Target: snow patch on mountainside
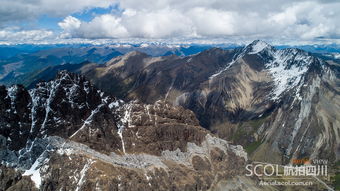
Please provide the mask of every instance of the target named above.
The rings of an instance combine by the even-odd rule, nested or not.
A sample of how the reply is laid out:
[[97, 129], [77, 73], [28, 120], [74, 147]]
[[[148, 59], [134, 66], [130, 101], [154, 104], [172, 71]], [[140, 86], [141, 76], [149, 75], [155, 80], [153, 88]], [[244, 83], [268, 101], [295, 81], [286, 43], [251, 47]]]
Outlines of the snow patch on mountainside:
[[80, 132], [87, 126], [91, 124], [93, 119], [94, 115], [100, 111], [100, 108], [104, 106], [104, 104], [100, 104], [95, 110], [91, 111], [91, 114], [90, 115], [85, 121], [81, 127], [81, 128], [78, 129], [75, 133], [70, 136], [71, 139], [73, 137]]
[[94, 162], [90, 159], [89, 158], [86, 164], [85, 164], [83, 168], [80, 172], [80, 177], [76, 188], [75, 191], [79, 191], [83, 184], [84, 184], [85, 180], [86, 172], [90, 169], [91, 165]]
[[244, 48], [240, 54], [236, 54], [232, 60], [232, 61], [227, 64], [226, 67], [219, 71], [209, 77], [209, 84], [218, 76], [229, 69], [234, 63], [238, 61], [238, 59], [239, 59], [245, 55], [245, 52], [246, 48]]
[[[294, 141], [296, 137], [296, 136], [300, 129], [302, 125], [303, 120], [305, 120], [309, 115], [311, 110], [312, 104], [312, 99], [314, 96], [316, 92], [316, 89], [320, 87], [321, 80], [319, 79], [321, 78], [315, 78], [317, 79], [313, 80], [312, 84], [310, 85], [308, 93], [305, 95], [301, 102], [301, 107], [299, 115], [297, 121], [295, 122], [294, 129], [293, 129], [290, 143], [287, 149], [287, 154], [291, 154], [292, 152]], [[299, 145], [295, 151], [295, 152], [299, 149]]]
[[[247, 54], [256, 54], [261, 52], [266, 49], [272, 49], [272, 47], [270, 45], [263, 41], [259, 40], [256, 40], [250, 44], [242, 49], [242, 51], [235, 55], [234, 56], [231, 62], [226, 65], [227, 66], [209, 77], [209, 83], [213, 81], [212, 80], [221, 74], [226, 71], [235, 63], [241, 58]], [[274, 48], [273, 51], [275, 51]]]
[[213, 80], [214, 78], [218, 76], [222, 73], [230, 68], [235, 62], [235, 60], [231, 61], [233, 62], [228, 63], [226, 67], [214, 74], [209, 77], [209, 81]]
[[36, 187], [39, 188], [41, 184], [41, 178], [39, 164], [40, 164], [38, 160], [32, 165], [32, 167], [30, 169], [25, 171], [23, 175], [24, 176], [30, 176], [32, 181], [34, 182]]
[[[283, 92], [285, 92], [299, 85], [301, 80], [302, 80], [303, 76], [308, 70], [308, 66], [312, 61], [312, 57], [305, 54], [299, 53], [297, 51], [289, 52], [285, 50], [279, 50], [274, 53], [274, 61], [270, 62], [265, 65], [269, 72], [272, 76], [274, 80], [275, 85], [275, 89], [273, 91], [273, 95], [272, 99], [277, 100]], [[298, 90], [296, 93], [298, 94]]]
[[123, 116], [121, 116], [120, 120], [117, 124], [118, 130], [118, 132], [117, 132], [121, 140], [122, 148], [123, 153], [125, 154], [125, 145], [123, 137], [123, 131], [126, 126], [128, 127], [132, 127], [133, 126], [132, 124], [131, 113], [132, 107], [132, 103], [128, 103], [130, 104], [123, 105], [121, 109], [123, 109], [125, 110]]
[[12, 86], [7, 89], [8, 95], [9, 98], [10, 96], [11, 101], [14, 102], [16, 98], [16, 94], [18, 89], [17, 85], [14, 85]]
[[30, 176], [31, 180], [34, 182], [36, 187], [39, 188], [41, 184], [42, 180], [42, 176], [41, 175], [40, 170], [44, 164], [46, 164], [49, 160], [50, 159], [46, 158], [46, 151], [44, 151], [28, 170], [26, 170], [23, 174], [23, 176]]
[[14, 85], [10, 87], [6, 90], [8, 91], [8, 95], [6, 95], [10, 98], [11, 102], [11, 107], [14, 111], [14, 113], [16, 113], [15, 106], [16, 95], [18, 90], [18, 86], [16, 85]]

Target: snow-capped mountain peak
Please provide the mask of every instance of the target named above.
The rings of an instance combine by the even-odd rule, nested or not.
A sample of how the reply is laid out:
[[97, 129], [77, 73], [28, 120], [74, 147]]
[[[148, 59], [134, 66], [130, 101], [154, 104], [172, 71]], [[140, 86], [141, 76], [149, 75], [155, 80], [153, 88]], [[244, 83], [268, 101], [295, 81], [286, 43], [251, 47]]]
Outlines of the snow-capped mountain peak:
[[247, 53], [250, 54], [256, 54], [263, 51], [264, 50], [273, 49], [273, 47], [267, 43], [263, 41], [259, 40], [256, 40], [254, 41], [246, 47]]

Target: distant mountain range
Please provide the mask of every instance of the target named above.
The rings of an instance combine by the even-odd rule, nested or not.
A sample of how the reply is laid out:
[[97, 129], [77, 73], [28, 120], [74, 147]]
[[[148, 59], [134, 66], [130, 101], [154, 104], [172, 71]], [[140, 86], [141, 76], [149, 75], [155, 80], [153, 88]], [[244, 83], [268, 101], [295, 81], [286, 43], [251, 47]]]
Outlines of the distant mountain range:
[[171, 55], [173, 54], [183, 56], [195, 54], [210, 47], [208, 46], [190, 46], [180, 47], [158, 46], [135, 46], [131, 45], [117, 46], [104, 46], [82, 45], [53, 45], [37, 46], [37, 47], [26, 45], [20, 45], [16, 46], [0, 46], [0, 84], [10, 85], [13, 84], [21, 83], [25, 84], [26, 79], [31, 77], [37, 72], [49, 66], [57, 66], [67, 64], [78, 64], [84, 62], [93, 62], [101, 64], [106, 62], [114, 57], [133, 51], [141, 51], [153, 56]]
[[[91, 62], [99, 64], [103, 64], [114, 57], [134, 51], [142, 52], [154, 57], [161, 56], [175, 55], [180, 56], [187, 56], [199, 53], [202, 51], [213, 48], [217, 46], [223, 49], [231, 49], [240, 47], [240, 45], [227, 44], [213, 45], [205, 44], [181, 45], [151, 44], [144, 43], [140, 44], [116, 44], [108, 45], [76, 44], [32, 45], [28, 44], [16, 45], [0, 45], [0, 84], [8, 85], [20, 83], [21, 84], [28, 85], [26, 79], [35, 75], [35, 73], [47, 67], [68, 64], [79, 64], [83, 62]], [[332, 45], [312, 45], [296, 46], [293, 48], [299, 48], [316, 54], [320, 57], [321, 56], [340, 61], [340, 47], [330, 44]], [[288, 46], [277, 46], [278, 49], [289, 48]]]

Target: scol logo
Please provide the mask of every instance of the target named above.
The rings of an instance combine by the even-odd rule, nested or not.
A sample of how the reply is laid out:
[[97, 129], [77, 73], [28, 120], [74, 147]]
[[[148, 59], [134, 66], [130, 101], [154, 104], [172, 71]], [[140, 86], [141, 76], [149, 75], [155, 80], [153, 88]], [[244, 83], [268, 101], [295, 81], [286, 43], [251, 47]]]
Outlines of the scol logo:
[[326, 164], [319, 164], [317, 165], [307, 164], [299, 166], [288, 165], [286, 166], [275, 164], [268, 164], [260, 163], [260, 164], [253, 165], [255, 164], [250, 164], [246, 165], [246, 169], [247, 171], [246, 176], [254, 176], [254, 175], [259, 177], [264, 176], [279, 176], [277, 177], [284, 176], [326, 176], [328, 175], [327, 166]]

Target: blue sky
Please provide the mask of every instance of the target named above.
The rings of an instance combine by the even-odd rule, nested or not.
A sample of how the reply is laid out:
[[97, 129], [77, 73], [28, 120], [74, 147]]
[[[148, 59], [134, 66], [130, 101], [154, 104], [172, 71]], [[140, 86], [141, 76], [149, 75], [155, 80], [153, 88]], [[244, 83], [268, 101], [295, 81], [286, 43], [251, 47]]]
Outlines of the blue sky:
[[[122, 13], [122, 10], [120, 9], [118, 3], [113, 5], [106, 8], [102, 8], [98, 7], [89, 9], [71, 14], [70, 15], [79, 19], [85, 22], [89, 22], [90, 21], [95, 17], [99, 15], [106, 14], [114, 14], [118, 15]], [[61, 32], [62, 30], [58, 25], [59, 22], [63, 21], [64, 17], [50, 16], [47, 14], [45, 14], [38, 17], [36, 23], [36, 27], [42, 29], [40, 28], [57, 31]], [[25, 21], [24, 23], [20, 23], [23, 28], [25, 24], [27, 24]]]
[[227, 42], [250, 41], [257, 39], [267, 40], [284, 44], [285, 42], [306, 43], [314, 42], [331, 43], [338, 43], [340, 35], [340, 12], [340, 1], [334, 0], [273, 0], [269, 1], [261, 0], [213, 0], [144, 0], [143, 2], [135, 0], [7, 0], [1, 0], [0, 5], [0, 43], [50, 42], [67, 41], [78, 41], [106, 39], [118, 40], [135, 39], [141, 39], [147, 41], [163, 40], [168, 42], [174, 39], [186, 41], [190, 39], [199, 39], [206, 42], [223, 39]]

